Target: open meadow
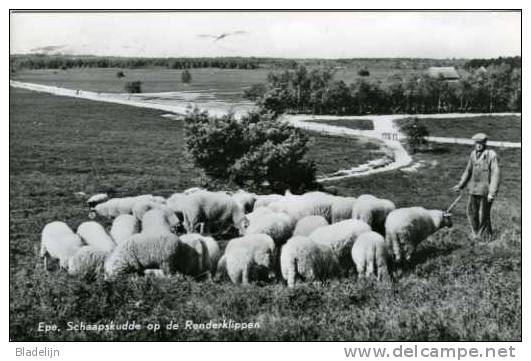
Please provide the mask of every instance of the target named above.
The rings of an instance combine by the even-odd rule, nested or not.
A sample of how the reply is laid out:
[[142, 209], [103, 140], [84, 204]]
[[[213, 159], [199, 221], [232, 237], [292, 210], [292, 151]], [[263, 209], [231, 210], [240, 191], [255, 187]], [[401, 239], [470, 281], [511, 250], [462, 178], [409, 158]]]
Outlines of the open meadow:
[[[479, 245], [470, 239], [464, 200], [454, 209], [454, 228], [441, 230], [422, 244], [412, 269], [391, 285], [368, 280], [357, 281], [352, 277], [317, 284], [307, 283], [290, 290], [280, 282], [243, 287], [226, 283], [201, 283], [178, 277], [164, 278], [132, 277], [114, 281], [75, 278], [60, 272], [45, 272], [37, 251], [43, 225], [54, 220], [64, 221], [73, 228], [87, 220], [87, 207], [73, 193], [82, 191], [88, 194], [113, 191], [116, 196], [155, 194], [166, 196], [203, 182], [201, 173], [184, 154], [183, 121], [160, 117], [164, 112], [63, 97], [10, 88], [10, 238], [10, 339], [17, 341], [189, 341], [193, 340], [286, 341], [330, 341], [423, 340], [466, 341], [486, 340], [521, 341], [521, 149], [497, 149], [502, 171], [502, 186], [492, 211], [495, 234], [493, 242]], [[434, 145], [432, 149], [414, 155], [414, 161], [422, 163], [417, 172], [396, 171], [330, 183], [343, 196], [367, 193], [391, 199], [400, 207], [416, 205], [444, 210], [456, 196], [450, 192], [465, 166], [470, 147], [453, 145]], [[378, 147], [365, 141], [312, 134], [308, 156], [316, 160], [318, 174], [325, 174], [378, 157]], [[225, 320], [240, 322], [259, 322], [260, 328], [245, 330], [179, 330], [92, 332], [66, 330], [67, 322], [106, 323], [135, 322], [139, 324], [194, 321], [199, 323]], [[82, 79], [70, 74], [55, 85], [99, 91], [122, 91], [114, 69], [97, 69], [102, 75], [91, 80], [93, 68]], [[146, 77], [145, 92], [182, 91], [177, 69], [150, 81]], [[49, 79], [62, 73], [45, 70], [53, 74], [40, 81], [35, 71], [17, 74], [17, 80], [50, 84]], [[57, 325], [60, 330], [48, 333], [38, 332], [39, 321]], [[200, 87], [203, 82], [197, 72], [209, 70], [191, 70], [194, 81], [190, 87]], [[507, 124], [493, 122], [492, 127], [499, 125], [501, 133]], [[256, 78], [248, 80], [248, 84], [260, 82], [257, 70]], [[462, 129], [473, 134], [476, 129]]]

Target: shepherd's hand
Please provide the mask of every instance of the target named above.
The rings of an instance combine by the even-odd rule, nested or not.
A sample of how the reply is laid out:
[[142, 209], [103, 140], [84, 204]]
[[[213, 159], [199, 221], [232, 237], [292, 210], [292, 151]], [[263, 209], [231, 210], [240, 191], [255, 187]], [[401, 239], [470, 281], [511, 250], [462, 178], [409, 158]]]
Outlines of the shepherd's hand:
[[458, 192], [461, 190], [459, 186], [460, 185], [457, 185], [453, 187], [452, 190], [453, 191], [457, 193]]
[[494, 200], [494, 196], [489, 194], [487, 197], [488, 202], [492, 202]]

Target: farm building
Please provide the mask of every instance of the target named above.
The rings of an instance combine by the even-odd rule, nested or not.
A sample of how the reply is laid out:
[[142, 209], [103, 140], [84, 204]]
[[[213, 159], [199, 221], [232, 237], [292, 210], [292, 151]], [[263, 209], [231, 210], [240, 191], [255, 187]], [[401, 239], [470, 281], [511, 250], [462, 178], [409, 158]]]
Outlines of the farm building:
[[457, 71], [454, 67], [430, 67], [428, 70], [428, 74], [430, 77], [437, 78], [441, 78], [442, 76], [442, 80], [449, 81], [455, 81], [459, 79], [460, 77]]

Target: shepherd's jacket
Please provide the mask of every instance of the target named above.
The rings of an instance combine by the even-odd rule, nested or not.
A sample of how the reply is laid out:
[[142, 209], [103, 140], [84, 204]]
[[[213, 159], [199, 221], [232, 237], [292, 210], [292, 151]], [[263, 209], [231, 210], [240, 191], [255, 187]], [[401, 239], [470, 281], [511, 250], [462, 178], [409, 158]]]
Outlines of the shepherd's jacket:
[[500, 171], [497, 156], [495, 151], [491, 149], [485, 149], [478, 157], [476, 154], [476, 149], [471, 152], [467, 166], [461, 178], [459, 185], [461, 189], [468, 185], [469, 194], [485, 196], [490, 195], [494, 198], [497, 194], [500, 181]]

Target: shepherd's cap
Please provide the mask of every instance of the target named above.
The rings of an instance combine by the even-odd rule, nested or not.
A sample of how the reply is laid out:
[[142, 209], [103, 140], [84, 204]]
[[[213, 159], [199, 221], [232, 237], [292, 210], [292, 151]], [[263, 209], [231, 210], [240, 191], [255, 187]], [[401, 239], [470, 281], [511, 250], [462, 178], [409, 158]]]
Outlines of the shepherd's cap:
[[477, 133], [471, 138], [476, 142], [486, 142], [488, 138], [486, 134], [482, 133]]

